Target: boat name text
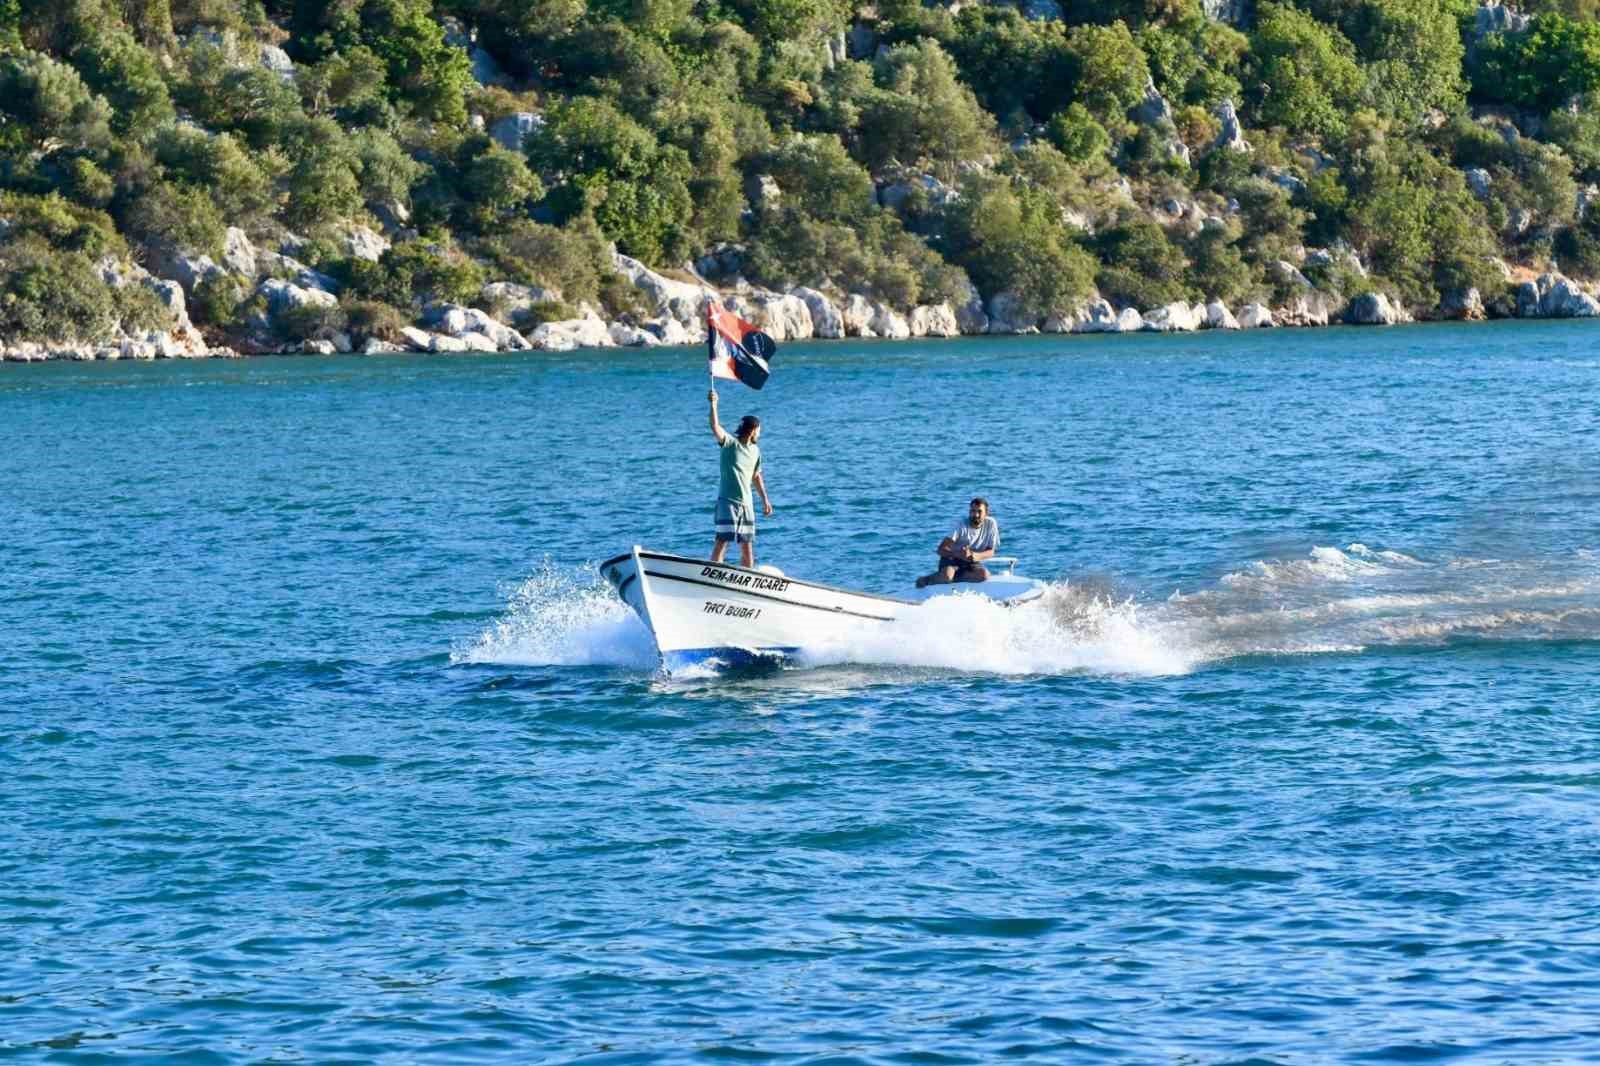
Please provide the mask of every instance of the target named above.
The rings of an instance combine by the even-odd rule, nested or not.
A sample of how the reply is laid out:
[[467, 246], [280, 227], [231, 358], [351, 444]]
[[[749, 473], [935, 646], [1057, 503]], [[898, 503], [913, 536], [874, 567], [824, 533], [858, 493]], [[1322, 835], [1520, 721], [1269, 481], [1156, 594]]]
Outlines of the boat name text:
[[741, 588], [777, 592], [785, 592], [791, 583], [788, 579], [756, 574], [735, 572], [708, 566], [702, 569], [701, 576]]
[[759, 618], [762, 609], [729, 604], [706, 600], [703, 605], [703, 612], [733, 619], [748, 619], [753, 620]]

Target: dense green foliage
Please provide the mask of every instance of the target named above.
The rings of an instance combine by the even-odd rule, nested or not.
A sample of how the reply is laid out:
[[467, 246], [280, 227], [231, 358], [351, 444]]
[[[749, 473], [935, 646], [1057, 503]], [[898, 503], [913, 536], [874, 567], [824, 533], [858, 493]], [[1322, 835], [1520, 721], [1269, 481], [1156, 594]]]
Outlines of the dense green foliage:
[[[1503, 292], [1502, 261], [1600, 276], [1600, 220], [1579, 207], [1600, 170], [1600, 3], [1540, 0], [1520, 31], [1479, 33], [1471, 0], [1263, 0], [1243, 26], [1209, 20], [1193, 0], [1064, 4], [1065, 19], [1031, 19], [1012, 6], [800, 0], [73, 0], [50, 5], [0, 0], [0, 333], [99, 339], [160, 318], [144, 290], [110, 283], [104, 261], [223, 254], [231, 225], [270, 250], [292, 236], [297, 257], [342, 283], [341, 307], [283, 317], [280, 327], [392, 338], [433, 300], [478, 302], [489, 280], [540, 287], [544, 302], [515, 311], [533, 321], [589, 303], [628, 308], [611, 275], [610, 246], [664, 270], [732, 245], [738, 270], [753, 282], [860, 292], [899, 307], [1009, 291], [1030, 312], [1069, 312], [1094, 292], [1143, 309], [1176, 300], [1287, 298], [1301, 281], [1282, 265], [1304, 263], [1311, 284], [1343, 296], [1374, 287], [1426, 309], [1448, 293], [1476, 286], [1491, 300]], [[195, 319], [218, 329], [247, 331], [263, 307], [254, 279], [235, 274], [186, 282]], [[358, 256], [346, 237], [353, 225], [386, 230], [392, 246], [375, 262]], [[1235, 104], [1248, 146], [1216, 147], [1224, 100]], [[1307, 246], [1339, 250], [1310, 265]]]

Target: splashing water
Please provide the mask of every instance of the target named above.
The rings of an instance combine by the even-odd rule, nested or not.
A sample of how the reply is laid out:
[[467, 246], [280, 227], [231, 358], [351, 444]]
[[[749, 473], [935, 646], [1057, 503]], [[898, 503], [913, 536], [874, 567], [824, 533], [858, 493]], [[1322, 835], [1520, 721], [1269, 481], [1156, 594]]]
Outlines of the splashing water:
[[[1438, 644], [1458, 640], [1600, 640], [1600, 558], [1588, 550], [1563, 559], [1520, 560], [1454, 559], [1434, 564], [1404, 553], [1351, 544], [1344, 549], [1316, 546], [1302, 559], [1258, 561], [1222, 577], [1213, 587], [1143, 605], [1091, 583], [1053, 583], [1038, 602], [1008, 608], [976, 594], [960, 593], [933, 599], [892, 626], [855, 628], [824, 637], [802, 651], [797, 665], [804, 668], [850, 664], [926, 668], [1013, 675], [1092, 674], [1149, 676], [1184, 673], [1208, 663], [1255, 655], [1354, 653], [1373, 647]], [[652, 671], [658, 663], [650, 634], [590, 566], [571, 573], [549, 561], [512, 591], [506, 614], [453, 659], [458, 662], [548, 666], [601, 665]]]
[[511, 590], [506, 614], [479, 635], [472, 645], [452, 653], [453, 662], [540, 666], [612, 666], [651, 670], [657, 665], [657, 653], [649, 632], [598, 573], [593, 563], [575, 571], [563, 570], [548, 556], [535, 573]]

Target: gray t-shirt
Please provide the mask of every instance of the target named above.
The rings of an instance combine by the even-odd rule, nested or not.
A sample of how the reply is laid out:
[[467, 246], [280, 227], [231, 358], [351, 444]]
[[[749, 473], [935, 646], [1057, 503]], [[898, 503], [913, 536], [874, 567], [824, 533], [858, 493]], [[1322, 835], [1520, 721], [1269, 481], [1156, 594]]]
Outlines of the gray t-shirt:
[[967, 547], [976, 552], [994, 550], [998, 548], [1000, 543], [1000, 534], [997, 522], [992, 516], [987, 516], [977, 528], [973, 527], [969, 521], [963, 520], [948, 537], [957, 548]]
[[720, 448], [720, 479], [719, 498], [738, 503], [753, 513], [752, 480], [761, 467], [761, 457], [758, 445], [741, 443], [735, 435], [728, 434]]

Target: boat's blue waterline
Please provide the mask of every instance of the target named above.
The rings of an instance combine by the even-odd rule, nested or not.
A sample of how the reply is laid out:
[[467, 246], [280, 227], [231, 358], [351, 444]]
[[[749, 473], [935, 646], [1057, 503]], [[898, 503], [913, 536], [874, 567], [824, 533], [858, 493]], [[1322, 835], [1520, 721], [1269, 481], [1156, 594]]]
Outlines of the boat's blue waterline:
[[670, 674], [692, 669], [711, 670], [737, 670], [779, 664], [798, 656], [799, 647], [748, 648], [734, 647], [709, 647], [666, 652], [662, 654], [663, 665]]

